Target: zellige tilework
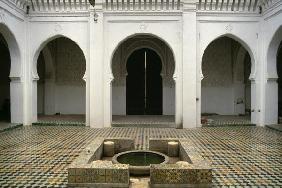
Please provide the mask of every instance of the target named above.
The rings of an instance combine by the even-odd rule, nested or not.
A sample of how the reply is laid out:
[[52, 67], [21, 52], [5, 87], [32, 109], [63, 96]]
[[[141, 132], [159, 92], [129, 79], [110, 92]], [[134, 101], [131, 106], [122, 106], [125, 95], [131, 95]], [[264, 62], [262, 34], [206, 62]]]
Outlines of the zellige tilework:
[[212, 164], [213, 172], [213, 177], [212, 181], [214, 187], [224, 187], [232, 186], [243, 187], [247, 186], [260, 187], [282, 187], [282, 132], [276, 131], [268, 128], [248, 126], [224, 127], [211, 127], [188, 129], [135, 128], [114, 128], [92, 129], [82, 126], [32, 126], [28, 127], [22, 127], [0, 133], [0, 187], [67, 187], [67, 168], [85, 148], [91, 141], [98, 137], [125, 138], [131, 138], [135, 139], [135, 149], [148, 149], [149, 138], [173, 138], [188, 139], [193, 142], [198, 153]]

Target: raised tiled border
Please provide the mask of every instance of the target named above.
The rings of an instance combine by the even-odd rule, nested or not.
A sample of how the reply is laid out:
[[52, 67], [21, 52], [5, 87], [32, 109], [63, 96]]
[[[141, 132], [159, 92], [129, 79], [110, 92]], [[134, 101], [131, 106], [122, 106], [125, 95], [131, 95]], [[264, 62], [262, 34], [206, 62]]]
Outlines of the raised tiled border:
[[129, 166], [121, 164], [114, 164], [110, 161], [101, 161], [103, 154], [103, 143], [106, 141], [113, 141], [115, 144], [115, 154], [123, 151], [132, 150], [134, 147], [134, 140], [129, 138], [106, 138], [106, 139], [98, 137], [91, 142], [79, 156], [79, 157], [74, 160], [68, 169], [68, 186], [71, 187], [125, 187], [129, 187]]
[[57, 121], [59, 122], [40, 122], [32, 123], [32, 125], [39, 126], [85, 126], [85, 123], [75, 122], [63, 122]]
[[212, 183], [212, 168], [210, 163], [206, 160], [197, 152], [196, 148], [192, 142], [188, 140], [168, 139], [149, 139], [149, 146], [150, 150], [157, 151], [164, 153], [167, 153], [168, 143], [170, 141], [175, 141], [179, 143], [179, 156], [180, 160], [188, 162], [187, 164], [173, 164], [155, 165], [151, 165], [150, 172], [150, 183], [151, 187], [196, 187], [194, 186], [201, 187], [210, 187]]
[[23, 124], [19, 124], [17, 125], [13, 125], [13, 126], [2, 129], [0, 129], [0, 133], [3, 132], [15, 129], [23, 126]]
[[271, 129], [274, 130], [281, 132], [282, 132], [282, 124], [277, 124], [273, 125], [266, 125], [266, 127]]

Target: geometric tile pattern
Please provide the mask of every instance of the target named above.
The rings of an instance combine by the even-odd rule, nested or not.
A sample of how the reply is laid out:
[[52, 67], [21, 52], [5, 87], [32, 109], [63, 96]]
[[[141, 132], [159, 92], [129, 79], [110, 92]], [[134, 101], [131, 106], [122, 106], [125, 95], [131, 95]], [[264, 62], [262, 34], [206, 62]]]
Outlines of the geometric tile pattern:
[[28, 127], [22, 127], [0, 133], [0, 187], [67, 187], [67, 170], [68, 166], [85, 148], [95, 137], [130, 137], [135, 139], [135, 145], [136, 149], [148, 149], [149, 138], [183, 138], [191, 140], [196, 147], [198, 153], [212, 164], [213, 172], [213, 186], [240, 187], [252, 186], [267, 187], [282, 187], [282, 132], [262, 127], [237, 126], [231, 127], [207, 127], [188, 129], [150, 128], [114, 128], [92, 129], [88, 127], [78, 126], [32, 126]]

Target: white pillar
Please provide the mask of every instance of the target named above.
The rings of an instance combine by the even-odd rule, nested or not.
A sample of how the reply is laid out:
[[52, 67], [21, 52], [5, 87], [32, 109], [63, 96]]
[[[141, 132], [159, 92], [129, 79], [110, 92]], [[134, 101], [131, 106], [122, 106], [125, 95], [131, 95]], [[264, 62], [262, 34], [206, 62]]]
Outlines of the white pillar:
[[[197, 73], [196, 71], [197, 76], [196, 80], [197, 84], [196, 93], [196, 127], [201, 127], [201, 106], [202, 100], [201, 102], [202, 96], [201, 98], [202, 91], [201, 82], [203, 78], [202, 69], [202, 61], [200, 53], [200, 45], [197, 45], [197, 63], [196, 67]], [[200, 34], [199, 32], [197, 36], [198, 40], [197, 44], [200, 44]]]
[[264, 116], [265, 118], [264, 123], [267, 124], [277, 124], [278, 122], [278, 87], [277, 78], [270, 78], [272, 79], [268, 79], [265, 88], [265, 107], [264, 112], [265, 112]]
[[29, 98], [30, 102], [29, 104], [32, 106], [32, 113], [30, 119], [31, 117], [31, 123], [29, 124], [35, 123], [33, 122], [37, 122], [38, 119], [37, 118], [38, 111], [37, 108], [37, 83], [39, 79], [40, 78], [33, 78], [32, 83], [32, 87], [30, 91], [28, 91], [32, 93], [31, 98]]
[[89, 75], [89, 66], [90, 68], [89, 62], [89, 58], [87, 58], [86, 63], [86, 74], [84, 75], [83, 79], [85, 82], [86, 86], [85, 90], [86, 88], [86, 92], [85, 94], [86, 98], [85, 102], [86, 102], [85, 108], [86, 106], [85, 115], [85, 124], [86, 126], [90, 126], [90, 86], [89, 88], [90, 82], [88, 78], [90, 78], [86, 75]]
[[33, 66], [33, 57], [31, 56], [30, 49], [30, 43], [26, 41], [31, 41], [32, 36], [30, 36], [29, 27], [29, 21], [28, 19], [24, 22], [26, 23], [25, 32], [26, 39], [25, 37], [26, 42], [24, 51], [22, 54], [24, 54], [23, 57], [24, 58], [23, 63], [23, 111], [24, 117], [23, 124], [26, 125], [31, 125], [32, 123], [37, 121], [37, 81], [39, 78], [34, 75], [32, 70]]
[[112, 84], [112, 114], [115, 115], [126, 115], [126, 75], [122, 75], [118, 78], [115, 78], [115, 80]]
[[11, 81], [10, 84], [10, 93], [11, 111], [11, 123], [22, 123], [23, 121], [23, 84], [20, 78], [18, 77], [14, 78], [16, 77], [11, 78], [10, 76]]
[[197, 91], [196, 76], [196, 46], [197, 48], [196, 41], [196, 4], [195, 0], [188, 2], [184, 0], [183, 11], [183, 68], [183, 124], [183, 128], [189, 128], [196, 127], [197, 120], [196, 95]]
[[252, 79], [251, 80], [251, 121], [253, 124], [257, 124], [258, 122], [258, 113], [260, 113], [260, 109], [258, 109], [258, 106], [260, 105], [257, 104], [258, 100], [258, 95], [257, 95], [259, 91], [258, 90], [257, 85], [258, 87], [258, 83], [256, 83], [256, 80]]
[[173, 78], [175, 82], [175, 121], [176, 127], [174, 128], [182, 128], [183, 126], [183, 108], [182, 110], [183, 105], [182, 90], [183, 92], [182, 85], [182, 61], [180, 60], [175, 62], [177, 64], [178, 68], [177, 74], [179, 74]]
[[[90, 41], [89, 52], [90, 56], [89, 65], [89, 69], [90, 69], [88, 77], [90, 80], [89, 86], [90, 94], [89, 99], [90, 127], [97, 128], [102, 128], [104, 125], [104, 120], [103, 97], [103, 51], [104, 47], [103, 42], [103, 21], [102, 2], [96, 1], [95, 11], [92, 7], [90, 11], [89, 24], [89, 35]], [[93, 19], [97, 19], [96, 21]]]

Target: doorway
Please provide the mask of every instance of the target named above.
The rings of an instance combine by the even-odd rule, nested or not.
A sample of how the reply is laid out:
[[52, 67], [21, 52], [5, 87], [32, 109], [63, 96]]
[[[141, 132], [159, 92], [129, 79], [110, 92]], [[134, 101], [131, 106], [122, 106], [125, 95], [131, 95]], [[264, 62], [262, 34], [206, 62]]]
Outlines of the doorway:
[[163, 99], [162, 86], [162, 79], [161, 75], [162, 65], [161, 59], [158, 54], [154, 51], [148, 48], [140, 48], [142, 49], [135, 50], [129, 57], [127, 61], [127, 67], [126, 88], [126, 115], [162, 115], [163, 104], [162, 103]]

